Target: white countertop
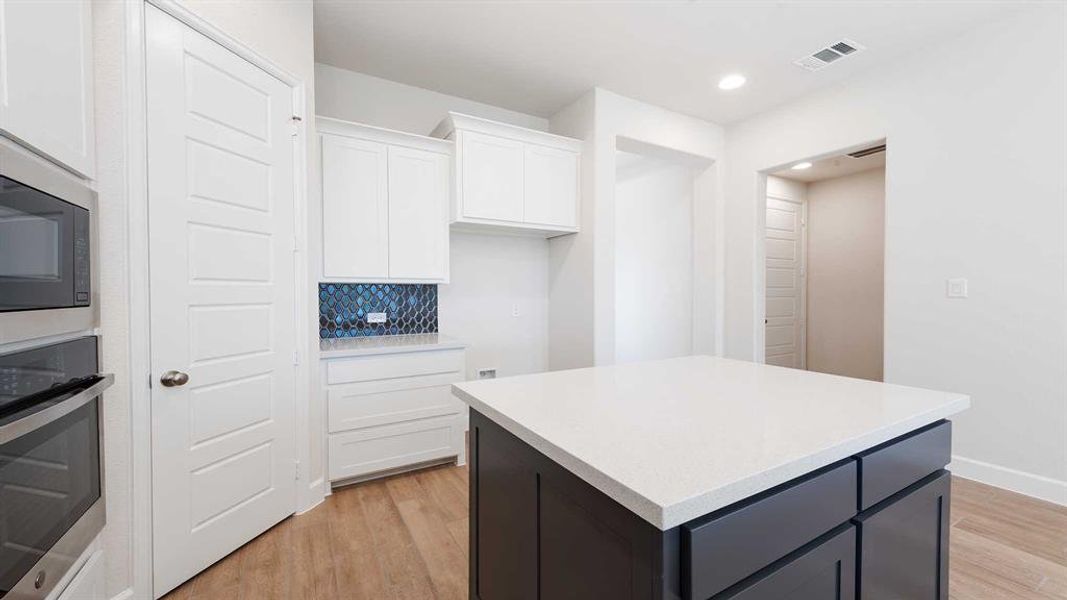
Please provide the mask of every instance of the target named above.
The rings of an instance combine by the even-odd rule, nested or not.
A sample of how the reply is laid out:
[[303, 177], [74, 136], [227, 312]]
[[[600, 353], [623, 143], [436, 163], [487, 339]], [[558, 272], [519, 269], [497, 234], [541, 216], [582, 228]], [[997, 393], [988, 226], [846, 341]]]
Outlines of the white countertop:
[[465, 348], [464, 343], [451, 337], [439, 334], [410, 334], [408, 335], [392, 335], [353, 337], [349, 338], [332, 338], [320, 340], [320, 358], [325, 359], [344, 357], [362, 356], [437, 350]]
[[661, 530], [671, 528], [968, 408], [971, 400], [966, 395], [925, 390], [707, 356], [690, 357], [461, 383], [452, 386], [455, 396]]

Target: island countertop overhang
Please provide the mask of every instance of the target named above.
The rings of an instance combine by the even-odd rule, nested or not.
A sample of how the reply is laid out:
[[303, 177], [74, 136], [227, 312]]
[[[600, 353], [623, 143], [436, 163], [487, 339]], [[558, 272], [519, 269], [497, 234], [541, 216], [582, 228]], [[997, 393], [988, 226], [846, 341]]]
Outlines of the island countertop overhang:
[[840, 377], [707, 356], [694, 356], [667, 360], [554, 372], [453, 385], [454, 394], [479, 412], [656, 527], [667, 530], [967, 409], [971, 401], [964, 395]]

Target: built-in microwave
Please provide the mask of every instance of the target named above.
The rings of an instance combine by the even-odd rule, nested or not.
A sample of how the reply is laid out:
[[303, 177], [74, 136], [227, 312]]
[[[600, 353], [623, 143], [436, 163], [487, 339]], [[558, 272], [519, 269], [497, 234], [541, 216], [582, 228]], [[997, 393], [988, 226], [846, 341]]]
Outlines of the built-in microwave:
[[92, 329], [95, 324], [95, 311], [93, 305], [93, 226], [92, 211], [95, 207], [95, 193], [86, 182], [40, 159], [0, 143], [0, 344], [27, 340]]
[[0, 174], [0, 311], [4, 312], [89, 306], [91, 301], [89, 210], [46, 193], [27, 184]]
[[113, 381], [112, 376], [98, 374], [98, 338], [90, 336], [0, 355], [0, 600], [40, 600], [46, 598], [76, 565], [105, 525], [102, 451], [101, 394]]

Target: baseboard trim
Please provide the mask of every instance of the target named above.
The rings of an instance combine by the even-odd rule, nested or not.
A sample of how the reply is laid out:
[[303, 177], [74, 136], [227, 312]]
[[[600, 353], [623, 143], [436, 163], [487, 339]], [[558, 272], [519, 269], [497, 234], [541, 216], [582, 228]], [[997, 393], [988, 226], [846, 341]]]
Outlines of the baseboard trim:
[[124, 590], [118, 594], [112, 597], [111, 600], [129, 600], [134, 597], [134, 591], [132, 587]]
[[1062, 505], [1067, 507], [1067, 481], [1062, 481], [1021, 471], [954, 455], [948, 469], [958, 476]]

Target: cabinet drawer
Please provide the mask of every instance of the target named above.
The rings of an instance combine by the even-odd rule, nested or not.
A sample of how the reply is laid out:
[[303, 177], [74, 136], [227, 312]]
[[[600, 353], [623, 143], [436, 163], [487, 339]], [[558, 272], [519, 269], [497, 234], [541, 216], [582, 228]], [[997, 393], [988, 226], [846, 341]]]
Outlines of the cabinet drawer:
[[366, 386], [350, 386], [328, 391], [328, 420], [330, 433], [438, 416], [458, 414], [463, 407], [462, 403], [451, 394], [451, 385], [412, 387], [403, 386], [373, 393], [365, 393]]
[[743, 503], [695, 520], [682, 526], [683, 591], [687, 600], [704, 600], [717, 594], [849, 520], [856, 512], [857, 469], [855, 461], [849, 459], [769, 491]]
[[441, 350], [329, 360], [326, 365], [326, 383], [330, 385], [452, 373], [462, 373], [464, 366], [464, 352], [461, 348], [452, 350]]
[[885, 505], [858, 516], [855, 520], [858, 526], [860, 563], [859, 584], [860, 595], [863, 600], [892, 600], [918, 598], [948, 600], [950, 474], [943, 470], [901, 493]]
[[331, 481], [345, 479], [456, 455], [461, 446], [463, 433], [460, 419], [455, 415], [367, 428], [343, 433], [329, 434], [329, 472]]
[[860, 468], [859, 511], [866, 510], [881, 501], [943, 468], [951, 461], [951, 421], [941, 421], [918, 431], [910, 433], [857, 455]]
[[798, 551], [769, 568], [749, 578], [716, 598], [735, 600], [852, 600], [856, 597], [856, 532], [853, 526], [845, 526]]

